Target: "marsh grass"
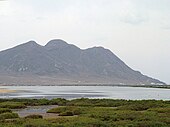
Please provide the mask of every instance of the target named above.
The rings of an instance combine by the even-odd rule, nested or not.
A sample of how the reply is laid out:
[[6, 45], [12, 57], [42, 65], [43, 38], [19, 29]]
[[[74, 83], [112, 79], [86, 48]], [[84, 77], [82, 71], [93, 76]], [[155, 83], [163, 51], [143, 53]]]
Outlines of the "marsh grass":
[[[0, 122], [0, 127], [170, 127], [170, 101], [145, 100], [138, 101], [126, 100], [99, 99], [90, 99], [84, 98], [72, 100], [67, 100], [58, 98], [50, 100], [44, 99], [5, 99], [7, 100], [0, 99], [0, 118], [3, 118]], [[52, 105], [50, 104], [59, 105], [58, 107], [49, 110], [48, 113], [55, 113], [60, 115], [55, 118], [51, 118], [45, 119], [40, 118], [34, 115], [27, 118], [18, 118], [17, 114], [12, 113], [11, 109], [19, 108], [23, 108], [27, 106], [40, 105]], [[8, 119], [12, 119], [10, 122]], [[14, 118], [18, 119], [13, 119]]]

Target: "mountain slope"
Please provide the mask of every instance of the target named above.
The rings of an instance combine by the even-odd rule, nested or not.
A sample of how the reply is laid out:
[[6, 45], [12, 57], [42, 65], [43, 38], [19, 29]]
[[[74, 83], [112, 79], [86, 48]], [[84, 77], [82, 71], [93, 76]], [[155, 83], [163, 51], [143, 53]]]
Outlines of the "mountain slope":
[[83, 50], [60, 39], [50, 41], [44, 46], [39, 45], [33, 41], [28, 42], [7, 50], [0, 52], [0, 83], [7, 84], [66, 84], [64, 83], [73, 84], [77, 83], [88, 84], [92, 83], [107, 84], [165, 84], [160, 81], [143, 75], [139, 72], [132, 69], [125, 64], [125, 63], [109, 50], [102, 47], [95, 47]]

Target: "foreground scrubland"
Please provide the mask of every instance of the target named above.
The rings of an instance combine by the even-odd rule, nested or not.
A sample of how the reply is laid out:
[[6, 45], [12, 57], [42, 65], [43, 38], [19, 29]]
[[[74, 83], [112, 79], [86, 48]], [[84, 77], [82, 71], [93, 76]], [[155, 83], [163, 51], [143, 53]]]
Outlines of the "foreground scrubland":
[[[154, 100], [142, 100], [138, 101], [126, 100], [101, 99], [90, 99], [84, 98], [71, 100], [67, 100], [59, 98], [50, 100], [44, 99], [0, 99], [0, 127], [170, 127], [170, 101]], [[58, 107], [48, 110], [47, 113], [55, 113], [59, 115], [55, 118], [51, 118], [45, 119], [40, 115], [37, 114], [28, 116], [24, 118], [20, 118], [18, 114], [13, 111], [13, 109], [20, 109], [25, 108], [28, 106], [39, 106], [41, 105], [58, 105]]]

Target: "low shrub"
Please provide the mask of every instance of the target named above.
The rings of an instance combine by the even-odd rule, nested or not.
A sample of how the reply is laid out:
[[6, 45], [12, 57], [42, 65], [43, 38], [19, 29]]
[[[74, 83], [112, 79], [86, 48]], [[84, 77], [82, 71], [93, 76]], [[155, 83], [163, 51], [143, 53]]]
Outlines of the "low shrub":
[[81, 99], [76, 99], [72, 100], [66, 104], [69, 106], [94, 106], [109, 107], [115, 107], [127, 104], [129, 102], [126, 100], [120, 100], [106, 99], [93, 99], [83, 98], [79, 98]]
[[47, 111], [47, 113], [58, 113], [65, 112], [67, 108], [65, 107], [67, 106], [60, 106], [62, 107], [53, 108]]
[[19, 102], [14, 102], [6, 101], [8, 102], [4, 102], [0, 103], [0, 108], [4, 108], [15, 109], [25, 108], [26, 107], [23, 103]]
[[170, 107], [165, 107], [163, 108], [154, 108], [147, 110], [149, 111], [153, 111], [159, 113], [169, 113], [170, 116]]
[[0, 120], [8, 119], [19, 118], [18, 114], [16, 113], [3, 113], [1, 114], [0, 115]]
[[151, 108], [158, 108], [165, 107], [168, 105], [166, 104], [162, 101], [147, 100], [142, 100], [140, 101], [135, 101], [126, 105], [122, 106], [119, 106], [118, 109], [123, 110], [129, 110], [142, 111], [147, 110]]
[[51, 101], [49, 102], [52, 106], [53, 105], [65, 106], [69, 101], [65, 99], [61, 98], [58, 98], [50, 100]]
[[6, 108], [0, 108], [0, 114], [8, 112], [11, 113], [12, 111], [10, 109]]
[[72, 106], [59, 106], [61, 107], [54, 108], [47, 111], [49, 113], [58, 113], [62, 115], [63, 113], [63, 115], [67, 113], [68, 112], [70, 112], [74, 115], [79, 115], [83, 113], [87, 108], [87, 107]]
[[42, 115], [34, 114], [33, 115], [29, 115], [24, 118], [38, 119], [42, 119], [44, 117]]
[[52, 125], [52, 124], [45, 120], [41, 119], [27, 119], [29, 120], [25, 121], [22, 127], [55, 127], [53, 126]]
[[140, 121], [142, 122], [138, 122], [137, 125], [139, 127], [169, 127], [167, 125], [161, 122], [155, 121]]
[[73, 116], [74, 115], [73, 112], [66, 111], [66, 112], [59, 113], [59, 116]]

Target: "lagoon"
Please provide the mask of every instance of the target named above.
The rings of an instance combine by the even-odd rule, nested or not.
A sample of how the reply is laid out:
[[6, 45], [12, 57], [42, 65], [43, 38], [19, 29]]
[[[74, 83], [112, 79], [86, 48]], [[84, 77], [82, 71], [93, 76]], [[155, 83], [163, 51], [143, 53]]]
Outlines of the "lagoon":
[[2, 90], [2, 89], [6, 91], [7, 92], [2, 92], [0, 94], [0, 98], [48, 98], [46, 99], [58, 98], [73, 99], [85, 97], [83, 98], [102, 98], [117, 99], [136, 100], [141, 100], [145, 99], [146, 100], [150, 99], [161, 100], [170, 100], [170, 89], [154, 88], [135, 87], [131, 87], [109, 86], [0, 86], [1, 92]]

